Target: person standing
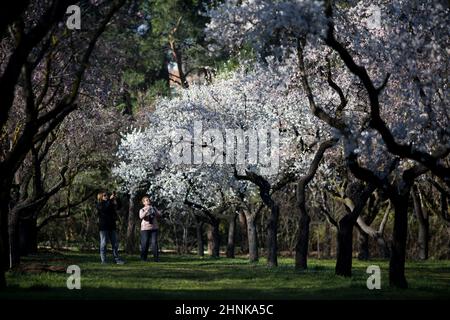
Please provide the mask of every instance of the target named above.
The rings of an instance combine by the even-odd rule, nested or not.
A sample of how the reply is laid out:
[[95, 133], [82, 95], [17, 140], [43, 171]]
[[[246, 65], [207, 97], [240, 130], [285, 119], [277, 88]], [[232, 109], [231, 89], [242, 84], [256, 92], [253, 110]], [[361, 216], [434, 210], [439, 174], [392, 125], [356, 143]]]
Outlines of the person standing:
[[118, 250], [119, 245], [118, 242], [116, 230], [116, 221], [117, 217], [116, 210], [117, 201], [114, 193], [113, 192], [109, 198], [107, 192], [102, 192], [97, 195], [97, 203], [96, 208], [97, 208], [100, 238], [100, 251], [101, 263], [104, 264], [106, 263], [107, 242], [110, 242], [112, 247], [113, 256], [116, 264], [124, 264], [124, 261], [119, 257]]
[[152, 250], [154, 261], [157, 262], [159, 261], [158, 234], [159, 225], [158, 224], [158, 220], [161, 215], [160, 211], [155, 207], [151, 205], [150, 197], [144, 196], [142, 200], [144, 207], [140, 209], [139, 214], [140, 219], [142, 219], [141, 226], [141, 261], [147, 261], [148, 252], [150, 241], [151, 241]]

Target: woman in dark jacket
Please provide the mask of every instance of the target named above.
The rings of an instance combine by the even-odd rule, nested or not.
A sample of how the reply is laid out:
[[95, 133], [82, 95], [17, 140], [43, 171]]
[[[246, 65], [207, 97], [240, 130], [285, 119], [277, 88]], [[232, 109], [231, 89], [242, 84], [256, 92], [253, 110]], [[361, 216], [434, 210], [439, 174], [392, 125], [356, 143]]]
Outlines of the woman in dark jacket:
[[104, 264], [106, 263], [106, 259], [107, 241], [111, 242], [114, 260], [115, 260], [116, 264], [123, 264], [124, 262], [120, 258], [118, 254], [118, 243], [116, 231], [116, 202], [114, 193], [109, 199], [106, 192], [100, 192], [97, 197], [97, 205], [96, 205], [98, 216], [99, 221], [100, 243], [100, 251], [101, 263]]

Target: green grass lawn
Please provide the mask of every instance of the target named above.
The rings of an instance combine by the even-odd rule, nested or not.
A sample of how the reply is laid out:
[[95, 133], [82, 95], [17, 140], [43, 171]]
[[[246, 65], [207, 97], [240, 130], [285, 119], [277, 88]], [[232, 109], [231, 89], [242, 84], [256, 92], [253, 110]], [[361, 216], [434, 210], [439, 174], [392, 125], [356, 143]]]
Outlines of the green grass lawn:
[[[69, 274], [62, 272], [46, 272], [36, 273], [17, 271], [7, 273], [8, 288], [0, 293], [0, 299], [279, 299], [283, 300], [298, 299], [448, 299], [450, 295], [450, 261], [407, 262], [406, 273], [410, 288], [406, 290], [391, 289], [388, 285], [388, 262], [379, 260], [362, 262], [355, 259], [353, 263], [353, 278], [338, 277], [334, 275], [334, 260], [322, 260], [310, 259], [308, 271], [295, 271], [292, 258], [280, 258], [278, 268], [269, 268], [265, 266], [265, 258], [257, 264], [251, 264], [243, 257], [232, 259], [222, 258], [218, 259], [202, 258], [196, 256], [163, 254], [159, 263], [151, 262], [141, 262], [137, 256], [123, 256], [127, 263], [123, 265], [108, 264], [100, 265], [98, 253], [81, 253], [77, 252], [47, 253], [43, 252], [33, 257], [24, 258], [23, 265], [42, 263], [66, 267], [73, 264], [79, 265], [81, 269], [81, 290], [67, 290], [66, 281]], [[367, 275], [366, 268], [370, 265], [379, 265], [382, 273], [381, 290], [368, 290], [366, 286]]]

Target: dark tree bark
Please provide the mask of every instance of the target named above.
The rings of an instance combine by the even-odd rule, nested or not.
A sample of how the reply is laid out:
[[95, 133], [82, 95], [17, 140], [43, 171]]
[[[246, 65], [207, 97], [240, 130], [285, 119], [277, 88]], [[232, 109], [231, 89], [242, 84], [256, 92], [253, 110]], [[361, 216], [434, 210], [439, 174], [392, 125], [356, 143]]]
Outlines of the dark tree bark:
[[346, 200], [346, 206], [347, 214], [339, 220], [338, 224], [337, 243], [337, 259], [335, 273], [342, 276], [349, 277], [352, 275], [352, 260], [353, 238], [353, 228], [357, 220], [365, 206], [370, 196], [375, 189], [375, 186], [370, 184], [365, 186], [358, 182], [350, 184], [347, 191], [349, 203]]
[[298, 233], [295, 258], [295, 268], [300, 269], [307, 269], [307, 261], [309, 242], [309, 237], [310, 217], [306, 208], [306, 187], [315, 175], [326, 150], [332, 147], [337, 142], [334, 138], [321, 143], [308, 170], [307, 174], [301, 177], [297, 185], [297, 206], [300, 215]]
[[297, 204], [299, 211], [300, 215], [297, 241], [295, 249], [296, 250], [295, 257], [295, 269], [307, 269], [307, 261], [309, 242], [309, 237], [310, 217], [306, 209], [306, 198], [305, 189], [306, 187], [304, 182], [299, 182], [297, 188]]
[[253, 263], [253, 262], [257, 262], [259, 260], [258, 247], [258, 242], [256, 220], [256, 214], [249, 211], [244, 211], [245, 215], [247, 224], [248, 244], [249, 252], [249, 261]]
[[181, 52], [175, 44], [172, 49], [174, 54], [174, 58], [177, 64], [179, 75], [179, 80], [183, 88], [188, 88], [189, 86], [184, 71], [184, 66], [182, 58], [182, 54]]
[[[71, 1], [65, 0], [52, 1], [50, 6], [38, 19], [36, 24], [25, 34], [21, 34], [20, 38], [15, 49], [9, 57], [5, 68], [0, 77], [0, 128], [3, 128], [8, 119], [8, 114], [13, 104], [15, 88], [18, 82], [22, 68], [26, 63], [31, 51], [45, 38], [51, 29], [63, 16], [67, 8], [71, 3]], [[8, 27], [3, 20], [0, 24], [0, 32], [2, 32]], [[9, 22], [10, 25], [14, 23], [14, 20], [7, 19], [5, 22]]]
[[238, 215], [234, 214], [233, 215], [230, 219], [229, 223], [228, 236], [227, 250], [226, 253], [227, 258], [235, 258], [235, 242], [236, 226], [236, 222], [237, 216]]
[[129, 115], [131, 118], [133, 115], [133, 107], [132, 102], [131, 95], [127, 88], [122, 88], [123, 91], [122, 96], [123, 102], [125, 106], [123, 111], [122, 112], [123, 115]]
[[196, 223], [196, 228], [197, 246], [197, 251], [199, 256], [203, 257], [204, 255], [204, 250], [203, 231], [203, 222], [196, 216], [195, 215]]
[[12, 185], [12, 176], [11, 179], [0, 179], [1, 186], [0, 187], [0, 289], [6, 287], [5, 271], [9, 268], [9, 249], [8, 218], [10, 195], [9, 193], [11, 189]]
[[[215, 258], [219, 258], [220, 252], [220, 230], [219, 232], [220, 219], [207, 208], [200, 204], [192, 202], [189, 198], [190, 189], [185, 196], [184, 203], [190, 207], [195, 210], [200, 210], [203, 215], [201, 216], [196, 215], [197, 227], [197, 240], [198, 248], [200, 251], [200, 246], [203, 247], [203, 242], [201, 238], [201, 228], [200, 221], [204, 221], [208, 224], [207, 233], [207, 241], [208, 253], [211, 257]], [[219, 216], [228, 208], [223, 205], [219, 210]]]
[[405, 264], [406, 252], [407, 230], [408, 223], [407, 219], [408, 205], [409, 192], [403, 195], [397, 195], [391, 198], [395, 210], [393, 237], [391, 248], [391, 255], [389, 269], [389, 279], [390, 285], [400, 288], [407, 288], [408, 286], [405, 275]]
[[38, 234], [37, 219], [33, 216], [24, 219], [20, 219], [19, 226], [19, 248], [21, 256], [26, 256], [30, 254], [37, 254], [37, 246], [38, 242], [37, 240]]
[[330, 225], [331, 224], [327, 223], [325, 225], [325, 241], [323, 249], [323, 257], [327, 259], [331, 258], [332, 254], [332, 237]]
[[[415, 179], [429, 170], [421, 165], [416, 165], [408, 169], [403, 171], [400, 182], [396, 182], [390, 183], [387, 178], [380, 179], [374, 173], [367, 169], [360, 167], [355, 161], [354, 155], [352, 155], [349, 162], [353, 173], [359, 178], [370, 181], [386, 191], [386, 193], [394, 207], [394, 211], [395, 215], [394, 220], [393, 238], [391, 246], [391, 250], [389, 270], [389, 277], [390, 285], [399, 288], [407, 288], [408, 286], [405, 275], [405, 267], [406, 247], [408, 223], [408, 201], [410, 192]], [[390, 168], [396, 167], [396, 161]]]
[[177, 254], [182, 254], [181, 246], [178, 234], [178, 229], [176, 224], [174, 222], [173, 227], [173, 229], [174, 241]]
[[173, 59], [177, 64], [177, 66], [179, 74], [179, 80], [178, 78], [179, 83], [183, 88], [187, 88], [189, 87], [184, 70], [184, 66], [182, 57], [182, 53], [177, 44], [174, 35], [178, 29], [180, 25], [182, 18], [180, 17], [177, 22], [174, 28], [170, 31], [169, 36], [169, 46], [172, 52]]
[[249, 252], [248, 236], [247, 225], [246, 217], [244, 212], [240, 212], [239, 215], [239, 221], [240, 249], [240, 253], [244, 254], [248, 254]]
[[163, 55], [163, 59], [160, 70], [159, 70], [158, 74], [158, 78], [163, 79], [164, 81], [164, 83], [168, 91], [170, 92], [170, 83], [169, 64], [170, 63], [169, 59], [167, 55]]
[[71, 210], [71, 209], [76, 207], [80, 205], [89, 199], [91, 199], [97, 192], [97, 190], [91, 190], [93, 191], [89, 192], [83, 197], [79, 200], [75, 202], [69, 203], [71, 202], [67, 202], [67, 204], [58, 208], [58, 210], [53, 214], [45, 218], [37, 227], [38, 233], [45, 226], [52, 221], [59, 219], [64, 219], [69, 217], [73, 214]]
[[[369, 235], [365, 232], [361, 228], [358, 223], [356, 225], [358, 232], [358, 248], [359, 246], [358, 254], [358, 260], [366, 261], [370, 258], [369, 241]], [[370, 226], [373, 222], [378, 212], [378, 207], [376, 201], [376, 197], [372, 194], [369, 199], [367, 206], [367, 215], [358, 217], [358, 219], [364, 219], [367, 225]]]
[[267, 263], [269, 267], [274, 267], [278, 266], [277, 254], [278, 250], [277, 233], [278, 229], [279, 207], [272, 199], [270, 205], [271, 213], [268, 220], [267, 229], [268, 230], [267, 235], [267, 240], [266, 238], [267, 243], [266, 248], [267, 246]]
[[130, 254], [136, 252], [137, 247], [136, 243], [135, 234], [137, 218], [137, 213], [136, 215], [135, 209], [136, 193], [131, 191], [128, 197], [128, 212], [126, 240], [125, 251]]
[[19, 224], [20, 222], [19, 217], [19, 213], [16, 211], [11, 211], [9, 219], [9, 234], [10, 256], [10, 262], [9, 268], [17, 267], [20, 263], [20, 233]]
[[18, 0], [13, 3], [9, 2], [2, 2], [0, 5], [0, 41], [6, 32], [8, 25], [12, 24], [15, 20], [19, 19], [29, 4], [30, 0]]
[[[450, 227], [450, 217], [448, 207], [449, 209], [449, 199], [446, 194], [445, 192], [441, 192], [440, 202], [441, 206], [440, 211], [439, 209], [440, 214], [439, 214], [443, 222], [449, 227]], [[448, 252], [450, 252], [450, 239], [448, 242]]]
[[429, 242], [429, 236], [430, 238], [429, 229], [429, 221], [427, 212], [424, 210], [419, 192], [416, 186], [414, 186], [411, 193], [413, 198], [414, 210], [418, 221], [419, 229], [418, 237], [419, 253], [419, 260], [428, 260]]
[[366, 261], [370, 258], [369, 243], [369, 236], [365, 233], [359, 229], [358, 230], [358, 243], [359, 247], [358, 254], [358, 260]]
[[[58, 184], [50, 194], [46, 194], [44, 187], [41, 166], [43, 159], [44, 158], [39, 156], [40, 147], [32, 146], [31, 150], [33, 171], [32, 182], [33, 187], [31, 201], [36, 203], [23, 210], [18, 209], [19, 219], [19, 231], [20, 235], [19, 238], [20, 253], [24, 256], [37, 253], [37, 238], [38, 234], [37, 219], [38, 214], [45, 204], [51, 194], [55, 193], [64, 185], [65, 179], [63, 178], [62, 183]], [[44, 199], [41, 201], [38, 199]], [[65, 169], [63, 173], [65, 173]]]
[[[12, 230], [18, 230], [19, 236], [11, 235], [19, 241], [14, 241], [10, 247], [11, 252], [11, 256], [17, 256], [17, 251], [24, 256], [37, 253], [38, 247], [38, 236], [39, 228], [37, 222], [38, 217], [42, 209], [50, 198], [64, 187], [68, 186], [72, 180], [74, 176], [66, 180], [67, 165], [60, 170], [61, 180], [52, 186], [49, 190], [45, 190], [44, 185], [44, 181], [45, 177], [42, 173], [42, 164], [51, 146], [57, 138], [55, 136], [51, 139], [46, 141], [45, 148], [43, 143], [31, 148], [32, 164], [31, 168], [26, 168], [21, 170], [27, 170], [30, 172], [25, 174], [21, 183], [20, 192], [20, 201], [11, 209], [10, 214], [18, 218], [10, 221], [18, 224], [19, 226], [11, 225]], [[28, 191], [30, 181], [32, 182], [30, 196]]]
[[210, 221], [207, 232], [208, 246], [208, 253], [211, 257], [215, 258], [219, 258], [220, 252], [220, 244], [219, 219], [215, 218], [211, 218]]
[[[250, 181], [258, 186], [259, 190], [260, 196], [263, 202], [270, 210], [270, 214], [267, 221], [267, 236], [266, 240], [267, 258], [267, 265], [270, 267], [275, 267], [278, 265], [277, 256], [278, 247], [277, 240], [277, 235], [279, 212], [279, 207], [272, 197], [272, 187], [268, 181], [263, 177], [251, 171], [246, 171], [246, 176], [239, 175], [236, 170], [234, 174], [237, 180], [243, 180]], [[274, 187], [274, 190], [278, 190], [279, 187]]]
[[443, 222], [444, 222], [448, 225], [446, 226], [450, 226], [450, 216], [448, 212], [448, 198], [445, 193], [441, 192], [441, 205], [440, 216]]
[[389, 259], [391, 254], [390, 251], [389, 247], [384, 237], [378, 237], [377, 239], [377, 243], [380, 256], [386, 259]]
[[23, 176], [22, 182], [20, 179], [16, 179], [19, 183], [14, 189], [13, 194], [11, 198], [9, 212], [10, 210], [9, 221], [9, 237], [10, 255], [9, 268], [12, 269], [20, 264], [20, 249], [19, 244], [20, 240], [19, 233], [20, 235], [19, 224], [20, 217], [18, 211], [11, 210], [20, 200], [21, 195], [26, 194], [27, 187], [26, 189], [25, 185], [28, 186], [28, 182], [31, 178], [31, 174], [29, 173]]
[[[184, 203], [190, 207], [195, 210], [201, 210], [205, 217], [205, 219], [201, 216], [195, 216], [196, 218], [198, 228], [197, 229], [197, 240], [198, 248], [200, 251], [200, 246], [203, 247], [203, 241], [201, 238], [201, 228], [200, 221], [204, 221], [208, 224], [207, 233], [207, 240], [208, 254], [212, 257], [219, 258], [220, 252], [220, 233], [219, 229], [220, 221], [209, 209], [205, 207], [200, 204], [193, 202], [188, 199], [188, 192], [185, 198]], [[226, 210], [226, 208], [221, 208], [221, 210]]]
[[[385, 239], [384, 238], [384, 233], [385, 227], [387, 223], [390, 210], [390, 202], [389, 202], [386, 209], [378, 230], [373, 229], [370, 225], [366, 224], [363, 217], [358, 217], [357, 222], [358, 230], [360, 234], [364, 234], [371, 238], [375, 240], [378, 246], [379, 254], [382, 257], [388, 259], [390, 256], [390, 251]], [[369, 217], [369, 223], [373, 222], [375, 215]]]
[[335, 270], [336, 275], [340, 275], [346, 277], [350, 277], [352, 274], [352, 256], [353, 228], [354, 224], [353, 220], [350, 215], [346, 215], [338, 222], [337, 247], [337, 260]]
[[10, 263], [10, 255], [9, 230], [8, 225], [10, 221], [9, 217], [11, 202], [11, 192], [13, 185], [14, 171], [10, 170], [3, 170], [2, 171], [0, 167], [0, 289], [6, 287], [5, 271], [9, 269]]

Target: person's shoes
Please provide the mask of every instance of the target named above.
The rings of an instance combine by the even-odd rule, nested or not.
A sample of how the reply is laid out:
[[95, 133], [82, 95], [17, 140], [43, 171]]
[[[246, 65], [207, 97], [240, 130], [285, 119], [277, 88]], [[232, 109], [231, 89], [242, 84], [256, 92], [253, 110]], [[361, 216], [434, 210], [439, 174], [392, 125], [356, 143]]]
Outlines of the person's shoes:
[[108, 263], [105, 261], [101, 261], [102, 266], [103, 265]]
[[116, 259], [116, 264], [121, 265], [125, 264], [125, 262], [123, 260], [119, 259], [117, 261]]

